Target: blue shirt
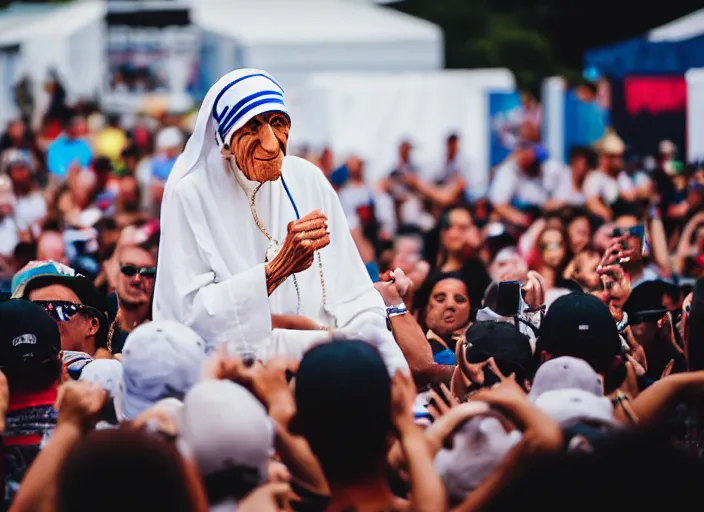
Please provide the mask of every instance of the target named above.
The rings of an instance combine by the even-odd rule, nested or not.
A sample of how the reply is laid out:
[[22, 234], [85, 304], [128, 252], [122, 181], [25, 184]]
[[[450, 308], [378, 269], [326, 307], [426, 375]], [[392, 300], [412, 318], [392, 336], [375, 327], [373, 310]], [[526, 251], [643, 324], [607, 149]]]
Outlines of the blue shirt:
[[82, 167], [88, 167], [92, 158], [92, 151], [88, 143], [80, 139], [68, 139], [64, 133], [53, 142], [50, 145], [47, 152], [47, 165], [50, 173], [63, 178], [67, 173], [69, 168], [72, 164], [77, 163]]

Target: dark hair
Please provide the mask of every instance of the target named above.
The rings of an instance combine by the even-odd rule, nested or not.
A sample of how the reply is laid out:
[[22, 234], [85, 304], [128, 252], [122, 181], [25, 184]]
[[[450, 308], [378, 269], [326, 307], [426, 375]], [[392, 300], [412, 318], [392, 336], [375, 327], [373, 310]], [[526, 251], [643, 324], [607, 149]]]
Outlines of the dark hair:
[[[91, 511], [162, 510], [190, 512], [196, 509], [196, 499], [189, 491], [190, 487], [182, 459], [172, 444], [139, 430], [123, 428], [93, 431], [72, 450], [59, 473], [58, 494], [58, 511], [74, 512]], [[119, 492], [114, 492], [119, 481]]]
[[358, 340], [338, 340], [313, 347], [304, 355], [296, 375], [295, 394], [297, 413], [291, 428], [305, 437], [324, 471], [327, 480], [332, 484], [350, 484], [366, 480], [375, 471], [385, 468], [388, 445], [388, 437], [392, 430], [390, 411], [391, 403], [391, 384], [387, 368], [377, 349], [369, 343]]
[[457, 133], [452, 133], [447, 137], [447, 141], [448, 143], [452, 142], [455, 142], [459, 140], [459, 137]]
[[243, 467], [237, 466], [203, 476], [203, 481], [209, 504], [214, 505], [221, 503], [229, 499], [241, 500], [262, 483], [262, 476], [257, 468]]
[[[595, 451], [589, 454], [562, 454], [532, 465], [521, 472], [521, 476], [502, 488], [501, 493], [484, 508], [487, 512], [525, 509], [532, 506], [544, 512], [561, 512], [565, 510], [584, 511], [597, 510], [607, 504], [608, 510], [630, 510], [649, 511], [660, 510], [665, 502], [670, 510], [699, 510], [701, 495], [700, 484], [704, 476], [704, 462], [673, 446], [670, 438], [665, 432], [636, 430], [629, 430], [623, 433], [608, 436], [594, 447]], [[550, 492], [545, 492], [545, 482], [559, 482], [559, 485], [550, 485]], [[625, 492], [625, 489], [638, 489], [638, 492]]]
[[596, 166], [597, 160], [596, 154], [594, 150], [586, 146], [571, 146], [569, 153], [569, 163], [578, 158], [584, 158], [591, 169]]

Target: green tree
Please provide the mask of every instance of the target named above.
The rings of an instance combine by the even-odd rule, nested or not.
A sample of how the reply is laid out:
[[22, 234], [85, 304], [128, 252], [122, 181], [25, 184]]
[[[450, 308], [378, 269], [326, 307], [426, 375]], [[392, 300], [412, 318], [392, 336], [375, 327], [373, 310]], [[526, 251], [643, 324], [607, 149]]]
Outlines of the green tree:
[[543, 78], [557, 71], [558, 67], [553, 56], [550, 41], [543, 33], [530, 27], [523, 23], [518, 13], [495, 12], [487, 0], [407, 0], [391, 5], [402, 11], [431, 21], [442, 27], [445, 37], [445, 52], [446, 68], [457, 68], [505, 67], [513, 72], [520, 87], [535, 89]]

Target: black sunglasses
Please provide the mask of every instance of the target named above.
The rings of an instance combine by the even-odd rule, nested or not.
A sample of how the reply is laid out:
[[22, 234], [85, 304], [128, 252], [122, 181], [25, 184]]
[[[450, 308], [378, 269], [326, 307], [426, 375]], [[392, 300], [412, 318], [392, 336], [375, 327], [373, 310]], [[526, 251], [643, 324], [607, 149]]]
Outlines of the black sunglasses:
[[38, 300], [33, 303], [41, 306], [54, 320], [62, 322], [69, 321], [78, 313], [82, 313], [96, 317], [100, 316], [100, 312], [94, 308], [83, 304], [66, 301], [46, 301]]
[[149, 278], [154, 278], [156, 273], [156, 267], [138, 267], [134, 265], [122, 265], [121, 268], [121, 273], [128, 277], [133, 277], [138, 274], [142, 277]]

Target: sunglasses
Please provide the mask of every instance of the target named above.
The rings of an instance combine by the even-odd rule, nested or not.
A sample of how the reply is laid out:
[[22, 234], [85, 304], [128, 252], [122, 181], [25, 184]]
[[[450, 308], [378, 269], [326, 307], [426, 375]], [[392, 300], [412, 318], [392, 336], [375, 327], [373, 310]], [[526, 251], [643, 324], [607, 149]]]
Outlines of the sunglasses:
[[156, 267], [138, 267], [134, 265], [122, 265], [121, 268], [121, 273], [128, 277], [133, 277], [138, 274], [142, 277], [149, 278], [154, 278], [156, 273]]
[[78, 313], [83, 313], [95, 317], [99, 316], [100, 314], [97, 310], [89, 306], [82, 304], [65, 301], [32, 301], [36, 304], [40, 305], [54, 320], [62, 322], [69, 321]]

